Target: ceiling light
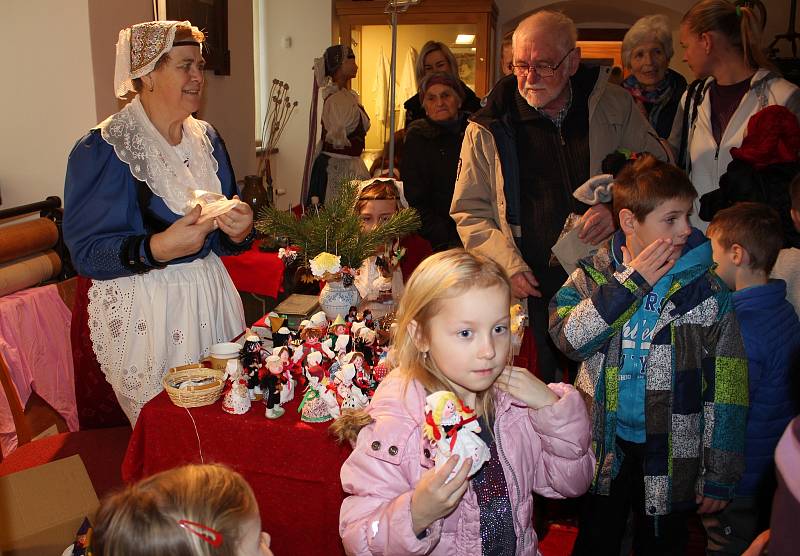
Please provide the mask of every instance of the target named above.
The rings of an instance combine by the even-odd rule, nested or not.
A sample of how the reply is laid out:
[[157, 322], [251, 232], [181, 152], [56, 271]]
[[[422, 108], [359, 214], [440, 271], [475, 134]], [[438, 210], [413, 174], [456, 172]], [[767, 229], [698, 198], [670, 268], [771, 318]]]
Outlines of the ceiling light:
[[455, 44], [462, 45], [468, 45], [473, 44], [475, 38], [475, 34], [458, 34], [455, 41]]

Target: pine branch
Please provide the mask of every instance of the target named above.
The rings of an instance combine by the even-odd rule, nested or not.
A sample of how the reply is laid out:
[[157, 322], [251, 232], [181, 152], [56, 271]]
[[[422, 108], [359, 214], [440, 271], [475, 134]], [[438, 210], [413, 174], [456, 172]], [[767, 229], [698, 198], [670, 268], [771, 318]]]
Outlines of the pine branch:
[[344, 179], [340, 185], [338, 194], [317, 212], [307, 214], [298, 220], [292, 213], [277, 210], [271, 207], [265, 207], [259, 213], [255, 226], [259, 232], [288, 237], [290, 242], [301, 249], [304, 263], [322, 252], [329, 252], [340, 256], [342, 266], [356, 269], [385, 244], [397, 237], [402, 237], [417, 230], [421, 225], [419, 216], [415, 209], [409, 208], [400, 210], [385, 222], [368, 232], [362, 231], [358, 214], [353, 210], [358, 194], [358, 182], [348, 177]]

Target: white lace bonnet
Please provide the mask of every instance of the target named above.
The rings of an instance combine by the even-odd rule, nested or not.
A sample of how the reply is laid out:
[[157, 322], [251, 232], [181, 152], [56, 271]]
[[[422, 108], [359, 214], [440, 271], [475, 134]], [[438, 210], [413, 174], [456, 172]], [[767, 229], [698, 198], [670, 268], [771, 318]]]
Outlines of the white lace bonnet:
[[178, 25], [191, 27], [195, 30], [189, 21], [151, 21], [133, 25], [120, 31], [116, 48], [116, 56], [114, 82], [115, 95], [119, 98], [124, 98], [127, 93], [134, 90], [133, 80], [139, 78], [152, 72], [156, 64], [163, 54], [169, 51], [173, 46], [174, 38]]

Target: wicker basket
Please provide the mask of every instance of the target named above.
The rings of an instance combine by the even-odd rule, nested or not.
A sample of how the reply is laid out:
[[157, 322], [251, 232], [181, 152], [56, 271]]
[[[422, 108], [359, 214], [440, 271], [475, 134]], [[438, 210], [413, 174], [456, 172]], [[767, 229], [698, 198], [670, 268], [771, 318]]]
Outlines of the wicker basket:
[[[187, 365], [171, 368], [162, 381], [164, 387], [173, 403], [180, 407], [198, 407], [213, 404], [220, 396], [225, 384], [223, 378], [225, 371], [208, 368], [196, 362], [196, 364]], [[191, 386], [181, 389], [177, 386], [187, 380], [199, 381], [205, 379], [212, 379], [210, 383], [198, 386]]]

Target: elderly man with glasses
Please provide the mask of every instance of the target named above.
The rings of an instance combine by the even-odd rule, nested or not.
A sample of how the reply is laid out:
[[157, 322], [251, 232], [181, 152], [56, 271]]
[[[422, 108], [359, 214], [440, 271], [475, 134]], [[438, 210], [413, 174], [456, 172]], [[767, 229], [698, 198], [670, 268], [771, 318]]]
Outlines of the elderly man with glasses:
[[540, 11], [520, 22], [512, 37], [513, 74], [502, 79], [488, 97], [486, 106], [474, 115], [465, 133], [451, 213], [465, 248], [486, 255], [501, 264], [511, 278], [515, 298], [528, 299], [530, 321], [538, 352], [539, 369], [544, 381], [554, 381], [560, 368], [558, 353], [548, 335], [548, 301], [568, 277], [562, 268], [551, 264], [551, 251], [570, 212], [583, 214], [583, 229], [579, 236], [585, 243], [598, 244], [609, 236], [614, 227], [610, 209], [602, 204], [591, 208], [577, 201], [571, 193], [590, 177], [601, 173], [602, 159], [619, 148], [651, 152], [664, 160], [668, 156], [654, 132], [623, 88], [607, 83], [611, 68], [582, 66], [580, 48], [576, 46], [577, 32], [573, 21], [561, 13]]

